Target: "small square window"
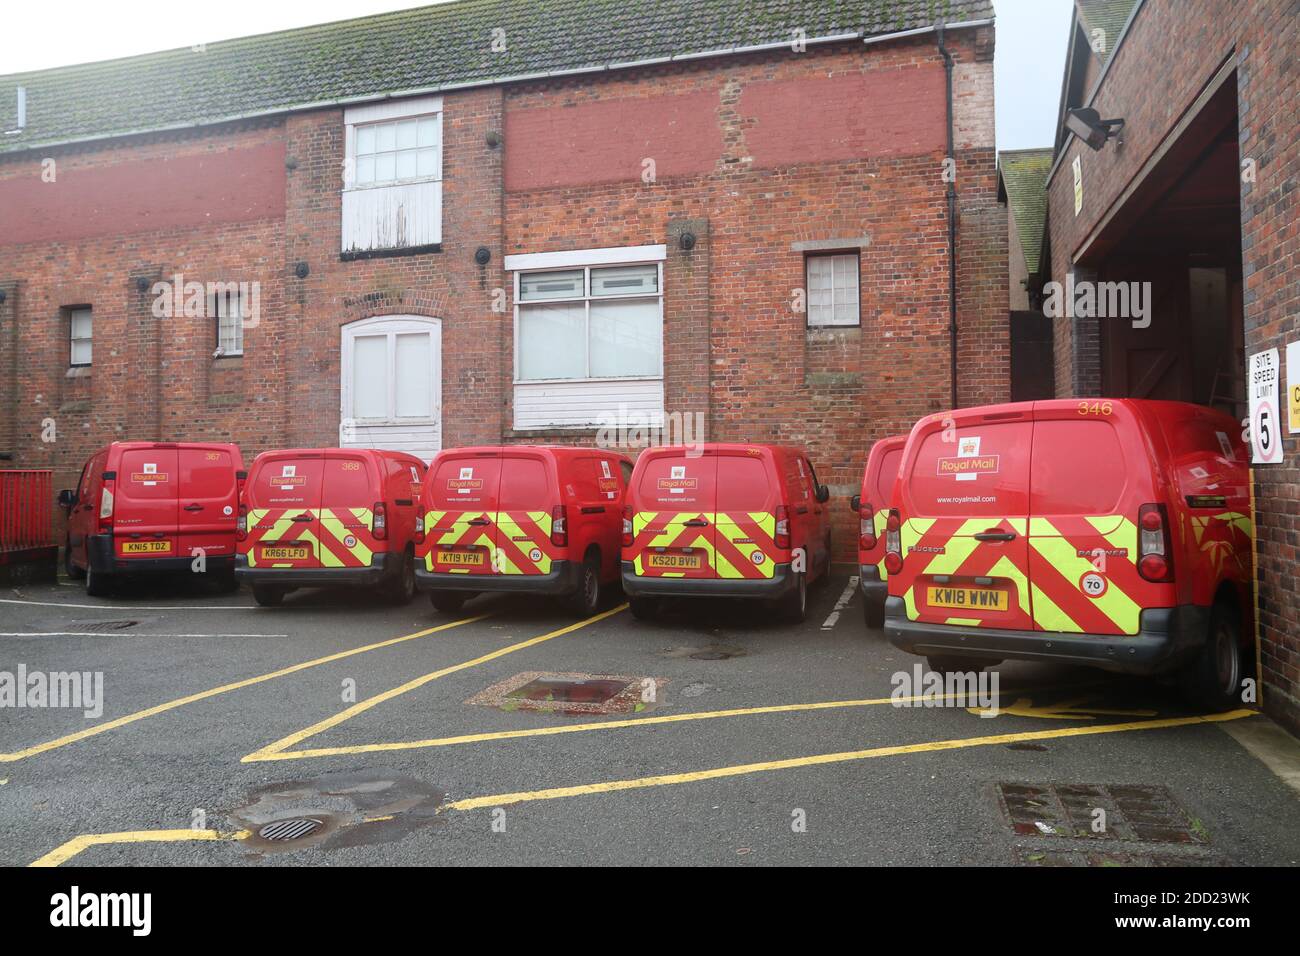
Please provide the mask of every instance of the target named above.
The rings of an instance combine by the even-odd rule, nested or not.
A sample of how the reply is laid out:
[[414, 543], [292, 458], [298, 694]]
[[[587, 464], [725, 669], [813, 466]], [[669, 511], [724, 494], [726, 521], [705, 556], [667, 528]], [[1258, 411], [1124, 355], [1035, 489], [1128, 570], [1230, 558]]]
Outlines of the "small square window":
[[92, 333], [93, 327], [92, 310], [88, 307], [68, 309], [70, 341], [70, 365], [75, 367], [80, 366], [90, 366], [92, 362]]
[[440, 175], [439, 116], [435, 114], [423, 117], [358, 125], [355, 131], [353, 185], [370, 186], [419, 180], [438, 179]]
[[809, 256], [806, 261], [807, 289], [807, 325], [812, 326], [856, 326], [860, 324], [859, 306], [860, 296], [858, 254], [842, 254]]

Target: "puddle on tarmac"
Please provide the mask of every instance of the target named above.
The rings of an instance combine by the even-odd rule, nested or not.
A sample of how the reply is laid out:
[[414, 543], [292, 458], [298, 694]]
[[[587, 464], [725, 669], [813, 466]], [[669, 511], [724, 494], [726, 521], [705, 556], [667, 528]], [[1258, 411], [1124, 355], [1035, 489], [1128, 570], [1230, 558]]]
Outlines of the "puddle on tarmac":
[[530, 681], [522, 686], [508, 692], [504, 696], [509, 699], [533, 701], [551, 701], [559, 703], [603, 704], [628, 688], [629, 682], [625, 680], [592, 678], [540, 677]]
[[[367, 770], [331, 773], [315, 778], [267, 785], [252, 792], [247, 803], [229, 813], [250, 835], [243, 844], [254, 855], [322, 846], [329, 849], [395, 842], [414, 830], [434, 823], [445, 793], [421, 781], [391, 773]], [[301, 838], [276, 841], [259, 835], [271, 823], [307, 819], [320, 822]]]

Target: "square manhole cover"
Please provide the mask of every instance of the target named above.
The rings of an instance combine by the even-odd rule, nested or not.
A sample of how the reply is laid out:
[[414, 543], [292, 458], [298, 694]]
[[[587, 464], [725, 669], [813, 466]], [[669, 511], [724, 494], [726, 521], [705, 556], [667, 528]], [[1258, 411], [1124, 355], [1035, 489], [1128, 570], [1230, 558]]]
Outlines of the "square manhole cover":
[[667, 681], [661, 678], [571, 673], [525, 672], [494, 685], [471, 698], [465, 703], [495, 707], [504, 710], [532, 710], [576, 715], [589, 714], [622, 714], [642, 711], [658, 703]]
[[1002, 782], [997, 785], [997, 794], [1002, 811], [1017, 835], [1194, 845], [1209, 844], [1209, 836], [1201, 822], [1190, 817], [1163, 786], [1075, 784], [1033, 784]]

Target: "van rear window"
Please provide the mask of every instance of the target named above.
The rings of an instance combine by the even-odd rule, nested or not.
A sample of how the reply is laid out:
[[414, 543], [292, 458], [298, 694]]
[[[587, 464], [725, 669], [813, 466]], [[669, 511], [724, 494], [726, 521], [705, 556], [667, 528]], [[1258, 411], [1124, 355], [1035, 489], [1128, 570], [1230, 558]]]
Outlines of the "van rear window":
[[906, 496], [914, 517], [1023, 517], [1028, 514], [1029, 494], [1029, 460], [1032, 424], [1027, 422], [1005, 422], [958, 428], [953, 436], [944, 431], [933, 431], [923, 438], [906, 485]]
[[[766, 461], [757, 457], [730, 455], [718, 455], [717, 460], [717, 486], [719, 490], [717, 507], [718, 511], [749, 511], [753, 512], [771, 510], [775, 503], [776, 493], [772, 480], [772, 470]], [[789, 490], [796, 502], [806, 497], [808, 477], [799, 475], [796, 465], [793, 469], [802, 483], [791, 485]]]
[[428, 485], [432, 507], [442, 510], [495, 510], [501, 459], [493, 454], [480, 457], [462, 457], [444, 458], [438, 461]]
[[307, 458], [299, 459], [286, 458], [267, 461], [262, 465], [249, 483], [248, 492], [252, 504], [266, 507], [319, 507], [323, 460]]
[[206, 497], [221, 497], [235, 494], [236, 483], [232, 458], [230, 452], [220, 449], [202, 449], [182, 448], [178, 452], [182, 494]]
[[382, 496], [372, 479], [367, 463], [359, 458], [327, 458], [324, 462], [324, 488], [323, 507], [369, 507]]
[[498, 508], [503, 511], [529, 511], [550, 510], [558, 501], [553, 502], [548, 477], [548, 468], [545, 462], [535, 458], [506, 456], [502, 461]]
[[1104, 515], [1117, 513], [1128, 481], [1126, 463], [1116, 430], [1108, 421], [1081, 420], [1077, 421], [1046, 420], [1035, 423], [1031, 467], [1031, 508], [1034, 515]]
[[900, 448], [886, 452], [882, 457], [879, 469], [875, 478], [875, 487], [871, 489], [872, 499], [871, 504], [879, 510], [889, 507], [893, 489], [904, 450]]
[[693, 458], [684, 456], [658, 456], [645, 460], [636, 489], [636, 507], [641, 510], [669, 510], [710, 512], [714, 510], [716, 480], [719, 457], [710, 453]]
[[118, 471], [117, 483], [118, 493], [125, 498], [143, 500], [177, 498], [179, 494], [178, 455], [175, 449], [129, 450], [123, 453]]

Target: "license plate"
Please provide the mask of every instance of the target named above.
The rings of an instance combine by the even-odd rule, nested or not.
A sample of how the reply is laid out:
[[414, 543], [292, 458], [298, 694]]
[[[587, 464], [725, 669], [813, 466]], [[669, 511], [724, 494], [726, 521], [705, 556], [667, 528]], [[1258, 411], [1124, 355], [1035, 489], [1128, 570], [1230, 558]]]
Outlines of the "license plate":
[[130, 541], [122, 543], [122, 553], [170, 553], [172, 549], [171, 541], [165, 540], [154, 540], [152, 541]]
[[927, 592], [927, 602], [929, 606], [952, 609], [1009, 611], [1009, 591], [985, 588], [943, 587], [930, 586]]
[[647, 556], [646, 566], [652, 569], [679, 570], [697, 570], [703, 568], [703, 554], [666, 554], [652, 553]]
[[262, 547], [260, 553], [263, 560], [302, 560], [311, 558], [311, 549], [307, 546], [277, 546], [275, 547]]
[[437, 563], [445, 565], [460, 566], [481, 566], [485, 564], [485, 554], [480, 551], [460, 551], [438, 550], [437, 555]]

